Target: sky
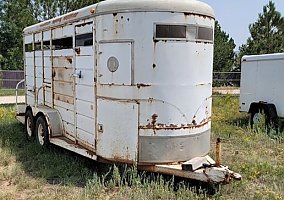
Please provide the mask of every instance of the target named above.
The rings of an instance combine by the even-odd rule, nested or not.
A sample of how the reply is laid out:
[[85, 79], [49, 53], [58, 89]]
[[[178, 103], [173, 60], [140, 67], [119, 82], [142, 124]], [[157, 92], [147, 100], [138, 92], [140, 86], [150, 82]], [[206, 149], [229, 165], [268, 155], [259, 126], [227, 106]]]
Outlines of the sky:
[[[222, 30], [228, 34], [234, 39], [236, 46], [235, 50], [238, 50], [239, 45], [245, 44], [247, 39], [250, 35], [248, 27], [250, 23], [254, 23], [258, 18], [258, 14], [263, 12], [263, 6], [268, 4], [269, 0], [230, 0], [232, 1], [226, 0], [199, 0], [209, 4], [213, 8], [215, 12], [216, 18], [221, 26]], [[284, 0], [272, 0], [275, 4], [276, 10], [280, 12], [283, 17], [284, 15]]]

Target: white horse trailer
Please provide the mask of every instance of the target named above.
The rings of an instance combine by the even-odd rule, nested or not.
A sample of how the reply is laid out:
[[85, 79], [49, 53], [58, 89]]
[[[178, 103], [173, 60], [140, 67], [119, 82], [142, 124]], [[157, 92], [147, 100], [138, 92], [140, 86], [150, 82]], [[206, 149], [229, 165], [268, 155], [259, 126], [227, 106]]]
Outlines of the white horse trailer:
[[[18, 109], [18, 119], [25, 123], [27, 138], [35, 137], [40, 145], [45, 146], [52, 143], [98, 161], [107, 162], [118, 162], [137, 165], [139, 168], [151, 171], [171, 174], [204, 181], [223, 182], [237, 175], [225, 167], [212, 167], [215, 162], [206, 155], [210, 149], [211, 107], [214, 23], [214, 13], [211, 7], [204, 3], [193, 0], [138, 0], [134, 1], [124, 0], [107, 0], [26, 28], [23, 32], [24, 42], [26, 105]], [[196, 166], [196, 160], [202, 161], [200, 170], [190, 171], [182, 170], [186, 160], [189, 166]], [[205, 162], [211, 167], [201, 168]]]

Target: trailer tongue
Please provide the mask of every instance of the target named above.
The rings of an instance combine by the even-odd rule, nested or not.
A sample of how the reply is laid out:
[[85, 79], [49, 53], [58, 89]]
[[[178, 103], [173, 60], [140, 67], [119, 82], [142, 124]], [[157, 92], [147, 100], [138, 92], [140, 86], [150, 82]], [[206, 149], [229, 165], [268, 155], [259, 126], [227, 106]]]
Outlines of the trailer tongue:
[[[228, 183], [233, 179], [237, 180], [241, 180], [241, 175], [232, 171], [226, 166], [220, 165], [221, 166], [216, 166], [215, 161], [211, 159], [208, 155], [204, 157], [200, 157], [194, 158], [192, 160], [185, 162], [174, 164], [164, 165], [142, 166], [138, 166], [138, 169], [153, 172], [164, 174], [171, 175], [188, 179], [196, 180], [204, 182], [213, 183]], [[190, 170], [184, 166], [188, 165], [189, 164], [187, 163], [192, 163], [188, 166], [197, 164], [199, 167], [196, 169]], [[197, 160], [201, 160], [206, 161], [200, 164]]]

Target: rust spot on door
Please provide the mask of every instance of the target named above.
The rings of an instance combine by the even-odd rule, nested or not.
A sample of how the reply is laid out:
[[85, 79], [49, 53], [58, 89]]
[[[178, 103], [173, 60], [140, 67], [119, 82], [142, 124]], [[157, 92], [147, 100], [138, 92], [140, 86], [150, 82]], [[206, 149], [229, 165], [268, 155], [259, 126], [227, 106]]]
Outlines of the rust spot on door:
[[75, 47], [75, 52], [79, 55], [80, 55], [80, 51], [81, 51], [79, 47], [77, 47], [76, 49]]
[[71, 57], [67, 57], [67, 60], [71, 65], [73, 61]]
[[65, 95], [55, 94], [54, 95], [55, 100], [62, 101], [69, 104], [74, 104], [74, 99], [75, 98], [71, 97]]

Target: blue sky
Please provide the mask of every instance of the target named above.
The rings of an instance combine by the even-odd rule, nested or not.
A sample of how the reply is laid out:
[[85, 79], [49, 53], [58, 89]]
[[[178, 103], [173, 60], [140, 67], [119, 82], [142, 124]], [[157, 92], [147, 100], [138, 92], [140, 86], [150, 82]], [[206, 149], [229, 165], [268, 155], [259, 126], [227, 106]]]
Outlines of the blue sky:
[[[236, 0], [232, 1], [226, 0], [200, 0], [210, 5], [214, 9], [216, 17], [220, 24], [222, 29], [227, 33], [233, 38], [236, 44], [236, 51], [240, 45], [246, 43], [247, 38], [250, 36], [248, 27], [251, 23], [255, 22], [258, 18], [258, 14], [263, 12], [263, 6], [268, 4], [269, 0]], [[272, 0], [275, 4], [277, 11], [281, 12], [281, 15], [284, 16], [284, 0]]]

